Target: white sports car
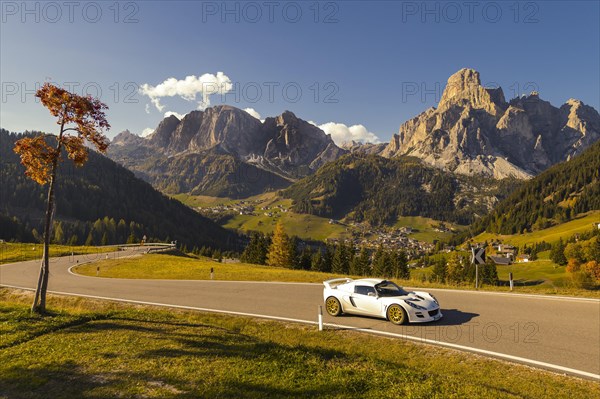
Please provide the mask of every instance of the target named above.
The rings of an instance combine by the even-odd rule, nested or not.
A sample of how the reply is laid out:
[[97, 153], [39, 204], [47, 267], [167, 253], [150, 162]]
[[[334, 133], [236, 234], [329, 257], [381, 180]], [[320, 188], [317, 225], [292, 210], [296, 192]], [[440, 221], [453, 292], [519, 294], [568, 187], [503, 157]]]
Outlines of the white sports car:
[[332, 316], [337, 316], [343, 313], [362, 315], [384, 318], [398, 325], [410, 322], [429, 322], [441, 319], [442, 315], [438, 301], [433, 295], [425, 292], [408, 292], [390, 281], [379, 279], [363, 279], [355, 280], [347, 278], [324, 280], [324, 299], [327, 312]]

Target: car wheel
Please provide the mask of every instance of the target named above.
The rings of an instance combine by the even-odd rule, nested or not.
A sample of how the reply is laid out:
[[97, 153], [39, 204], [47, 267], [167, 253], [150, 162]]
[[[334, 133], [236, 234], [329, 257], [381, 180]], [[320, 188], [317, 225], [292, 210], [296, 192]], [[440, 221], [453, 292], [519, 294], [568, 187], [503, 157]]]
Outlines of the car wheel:
[[325, 304], [327, 313], [332, 316], [339, 316], [342, 312], [341, 306], [339, 300], [332, 296], [327, 298]]
[[406, 324], [408, 318], [405, 310], [399, 305], [395, 304], [389, 306], [387, 310], [387, 317], [389, 321], [396, 325]]

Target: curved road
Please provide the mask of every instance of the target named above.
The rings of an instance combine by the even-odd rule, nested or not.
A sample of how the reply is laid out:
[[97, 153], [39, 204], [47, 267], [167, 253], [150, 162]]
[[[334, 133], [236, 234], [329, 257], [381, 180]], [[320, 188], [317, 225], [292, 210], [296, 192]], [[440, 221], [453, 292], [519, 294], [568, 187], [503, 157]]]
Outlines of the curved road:
[[[384, 335], [452, 347], [569, 374], [600, 380], [600, 300], [577, 298], [430, 289], [440, 301], [444, 318], [434, 323], [403, 326], [395, 326], [384, 320], [363, 317], [345, 316], [334, 318], [324, 314], [326, 328], [351, 328]], [[113, 279], [79, 276], [70, 273], [69, 268], [79, 263], [91, 262], [108, 256], [112, 258], [135, 255], [140, 247], [114, 253], [55, 258], [51, 260], [50, 292], [203, 310], [214, 311], [311, 323], [316, 323], [318, 306], [322, 304], [322, 284], [289, 283]], [[39, 271], [39, 260], [0, 265], [0, 286], [34, 289]]]

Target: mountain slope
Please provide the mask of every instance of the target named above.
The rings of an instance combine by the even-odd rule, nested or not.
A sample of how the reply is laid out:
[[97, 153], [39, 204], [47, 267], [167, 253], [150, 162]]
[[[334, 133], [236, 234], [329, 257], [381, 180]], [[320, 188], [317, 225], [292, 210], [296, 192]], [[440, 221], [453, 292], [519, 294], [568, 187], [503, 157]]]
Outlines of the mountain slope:
[[418, 158], [404, 157], [389, 159], [378, 156], [352, 153], [322, 167], [317, 173], [298, 182], [281, 193], [284, 197], [294, 199], [294, 211], [339, 219], [346, 217], [358, 221], [367, 221], [374, 225], [394, 222], [400, 216], [421, 216], [464, 224], [470, 223], [479, 215], [486, 214], [504, 190], [510, 190], [517, 182], [501, 182], [457, 176], [425, 165]]
[[[225, 195], [238, 198], [288, 186], [291, 180], [303, 177], [312, 173], [325, 163], [338, 158], [346, 151], [336, 146], [331, 137], [315, 126], [297, 117], [288, 110], [279, 116], [260, 121], [244, 111], [234, 107], [222, 105], [208, 108], [204, 111], [192, 111], [180, 120], [174, 116], [166, 117], [147, 139], [128, 138], [128, 133], [122, 133], [116, 137], [108, 151], [108, 156], [132, 170], [159, 189], [175, 193], [191, 193], [209, 195]], [[240, 181], [236, 176], [250, 176], [249, 180]], [[209, 169], [213, 176], [207, 177]], [[210, 165], [216, 161], [220, 165]]]
[[485, 231], [493, 233], [510, 234], [542, 229], [554, 224], [569, 220], [580, 213], [596, 210], [600, 210], [600, 142], [596, 142], [580, 155], [568, 161], [554, 166], [526, 183], [496, 206], [493, 212], [472, 225], [469, 232], [472, 235]]
[[[238, 236], [220, 227], [179, 202], [171, 199], [158, 192], [149, 184], [135, 177], [133, 173], [98, 153], [90, 151], [88, 164], [80, 168], [73, 166], [72, 162], [66, 160], [60, 164], [56, 195], [56, 219], [70, 225], [78, 236], [78, 243], [82, 243], [91, 230], [93, 221], [107, 217], [118, 222], [121, 218], [128, 227], [133, 223], [138, 240], [143, 235], [156, 239], [168, 239], [191, 245], [204, 245], [223, 248], [234, 248], [237, 244]], [[2, 131], [0, 133], [0, 157], [2, 161], [1, 179], [0, 213], [10, 216], [16, 216], [22, 224], [40, 230], [45, 205], [46, 186], [40, 186], [24, 176], [23, 169], [19, 162], [19, 157], [13, 152], [14, 142], [23, 136]]]
[[552, 165], [579, 154], [590, 145], [600, 139], [600, 116], [596, 110], [577, 100], [570, 100], [559, 108], [539, 98], [538, 93], [532, 92], [529, 96], [516, 98], [507, 103], [501, 88], [493, 89], [482, 87], [478, 71], [470, 69], [462, 69], [449, 78], [437, 108], [431, 108], [401, 125], [398, 134], [394, 135], [388, 146], [380, 155], [388, 157], [407, 155], [416, 156], [433, 166], [467, 175], [484, 175], [499, 178], [509, 176], [527, 178], [537, 174]]
[[186, 193], [193, 195], [203, 195], [219, 197], [242, 198], [287, 187], [291, 184], [289, 180], [245, 162], [217, 148], [215, 148], [196, 153], [188, 153], [164, 159], [159, 159], [147, 165], [144, 169], [147, 179], [154, 187], [163, 192], [171, 194]]

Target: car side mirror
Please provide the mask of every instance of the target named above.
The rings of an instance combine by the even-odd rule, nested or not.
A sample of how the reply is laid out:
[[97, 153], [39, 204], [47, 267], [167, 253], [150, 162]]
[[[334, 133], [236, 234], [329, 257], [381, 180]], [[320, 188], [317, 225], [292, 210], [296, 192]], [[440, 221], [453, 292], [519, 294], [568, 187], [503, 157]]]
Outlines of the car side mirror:
[[368, 292], [368, 293], [367, 295], [371, 297], [376, 297], [376, 294], [373, 292]]

